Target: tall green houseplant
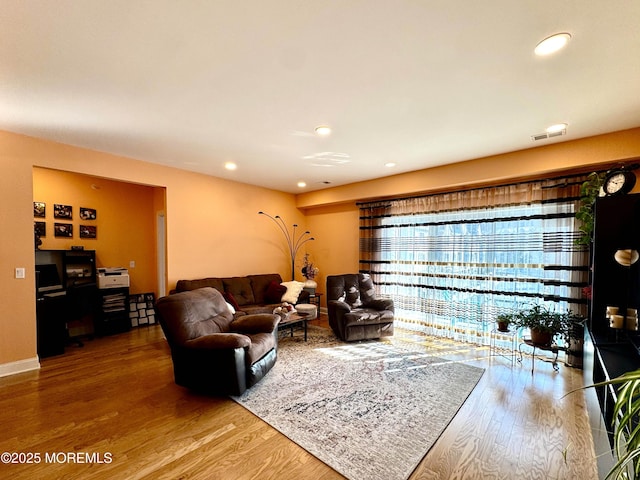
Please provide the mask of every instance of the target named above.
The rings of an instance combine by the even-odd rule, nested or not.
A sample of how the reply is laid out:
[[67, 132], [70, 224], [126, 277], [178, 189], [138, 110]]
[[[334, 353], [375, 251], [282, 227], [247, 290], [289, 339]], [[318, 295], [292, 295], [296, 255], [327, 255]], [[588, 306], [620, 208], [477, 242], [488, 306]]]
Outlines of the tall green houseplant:
[[616, 457], [616, 463], [608, 473], [604, 480], [628, 480], [640, 478], [640, 424], [638, 420], [640, 416], [640, 370], [636, 370], [624, 374], [611, 380], [592, 385], [593, 386], [620, 385], [617, 391], [617, 398], [614, 406], [613, 417], [613, 423], [614, 431], [613, 440]]
[[579, 229], [581, 236], [575, 240], [575, 244], [587, 246], [591, 244], [593, 237], [595, 209], [595, 199], [599, 196], [604, 180], [606, 172], [592, 172], [583, 183], [580, 190], [581, 199], [579, 208], [576, 212], [575, 216], [581, 223]]

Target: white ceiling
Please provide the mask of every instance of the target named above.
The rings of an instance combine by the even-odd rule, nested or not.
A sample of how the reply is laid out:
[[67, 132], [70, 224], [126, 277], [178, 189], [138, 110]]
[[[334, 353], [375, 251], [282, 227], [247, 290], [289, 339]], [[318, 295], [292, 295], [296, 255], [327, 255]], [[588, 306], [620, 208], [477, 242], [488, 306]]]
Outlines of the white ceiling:
[[[306, 0], [0, 0], [0, 129], [6, 130], [296, 193], [640, 126], [640, 0], [328, 0], [313, 2]], [[547, 58], [536, 57], [532, 50], [540, 40], [559, 31], [573, 35], [568, 48]], [[531, 136], [558, 122], [568, 122], [567, 135], [533, 143]], [[313, 129], [323, 123], [335, 130], [328, 139], [314, 136]], [[236, 162], [239, 168], [231, 173], [222, 167], [227, 160]], [[295, 186], [300, 179], [309, 184], [304, 190]], [[398, 164], [391, 169], [383, 165], [392, 161]]]

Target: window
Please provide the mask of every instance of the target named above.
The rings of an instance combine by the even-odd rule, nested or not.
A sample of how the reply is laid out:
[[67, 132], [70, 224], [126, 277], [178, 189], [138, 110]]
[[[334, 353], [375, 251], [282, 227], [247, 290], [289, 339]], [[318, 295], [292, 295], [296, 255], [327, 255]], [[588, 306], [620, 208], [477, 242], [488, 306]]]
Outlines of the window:
[[394, 299], [398, 326], [475, 343], [486, 344], [497, 314], [543, 303], [552, 310], [585, 313], [586, 299], [582, 297], [582, 289], [588, 282], [588, 251], [574, 243], [577, 236], [574, 214], [579, 198], [579, 189], [582, 177], [507, 186], [361, 205], [361, 225], [360, 260], [361, 271], [370, 272], [381, 293]]

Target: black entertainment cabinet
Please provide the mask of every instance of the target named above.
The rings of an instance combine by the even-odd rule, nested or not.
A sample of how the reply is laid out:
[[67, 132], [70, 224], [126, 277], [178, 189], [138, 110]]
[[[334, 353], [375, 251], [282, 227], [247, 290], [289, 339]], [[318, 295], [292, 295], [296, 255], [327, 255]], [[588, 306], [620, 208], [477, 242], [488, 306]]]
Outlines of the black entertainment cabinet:
[[[618, 377], [622, 374], [640, 368], [640, 336], [638, 331], [612, 328], [606, 314], [607, 306], [618, 307], [623, 316], [627, 309], [640, 309], [640, 261], [628, 266], [619, 265], [614, 256], [618, 250], [640, 250], [640, 194], [631, 194], [597, 198], [595, 208], [595, 225], [592, 255], [592, 293], [590, 317], [585, 333], [584, 362], [584, 384], [589, 385]], [[616, 388], [608, 386], [586, 389], [587, 403], [600, 473], [605, 473], [613, 464], [611, 436], [613, 416], [612, 410], [616, 397]]]

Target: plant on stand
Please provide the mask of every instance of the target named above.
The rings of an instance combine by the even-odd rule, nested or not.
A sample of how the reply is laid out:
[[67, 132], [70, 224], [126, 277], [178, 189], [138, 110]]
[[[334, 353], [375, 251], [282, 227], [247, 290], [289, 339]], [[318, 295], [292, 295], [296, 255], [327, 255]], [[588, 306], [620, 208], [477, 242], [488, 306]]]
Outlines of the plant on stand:
[[536, 305], [528, 310], [519, 312], [516, 322], [519, 327], [529, 328], [532, 342], [539, 345], [547, 346], [551, 344], [554, 336], [558, 335], [565, 336], [565, 332], [569, 330], [566, 321], [566, 315], [555, 312], [551, 312], [544, 306]]
[[511, 314], [501, 313], [503, 314], [500, 314], [496, 317], [497, 329], [500, 332], [510, 332], [509, 327], [512, 322], [512, 319], [513, 315]]
[[548, 346], [552, 344], [554, 337], [559, 336], [568, 345], [570, 329], [576, 323], [583, 322], [583, 317], [569, 311], [562, 313], [550, 311], [547, 307], [539, 305], [534, 305], [528, 309], [509, 314], [502, 314], [498, 316], [498, 320], [506, 321], [519, 328], [528, 328], [531, 333], [531, 341], [536, 344], [542, 346]]

